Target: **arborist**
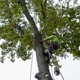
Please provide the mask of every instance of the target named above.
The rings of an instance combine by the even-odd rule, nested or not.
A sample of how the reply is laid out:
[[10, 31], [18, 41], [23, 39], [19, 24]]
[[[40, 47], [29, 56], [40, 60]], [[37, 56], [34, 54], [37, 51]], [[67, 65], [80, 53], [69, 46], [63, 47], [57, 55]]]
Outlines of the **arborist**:
[[52, 54], [53, 54], [53, 50], [58, 50], [59, 46], [59, 43], [58, 45], [59, 41], [56, 35], [53, 34], [49, 36], [40, 41], [37, 42], [43, 42], [47, 41], [48, 43], [47, 52], [46, 52], [42, 54], [47, 57], [47, 60], [46, 60], [49, 64]]
[[[36, 42], [40, 43], [44, 42], [47, 43], [48, 47], [47, 45], [47, 51], [42, 54], [46, 57], [47, 57], [47, 58], [46, 62], [49, 63], [50, 63], [50, 60], [53, 53], [54, 55], [53, 51], [56, 50], [60, 49], [59, 48], [59, 41], [56, 35], [54, 34], [53, 34], [49, 36], [43, 39], [44, 40], [36, 41]], [[58, 69], [57, 68], [58, 67], [54, 67], [57, 69], [55, 69], [54, 74], [58, 76], [60, 74], [60, 70]], [[37, 73], [35, 76], [35, 78], [39, 79], [40, 77], [40, 73]], [[37, 77], [37, 75], [38, 75], [38, 76]]]

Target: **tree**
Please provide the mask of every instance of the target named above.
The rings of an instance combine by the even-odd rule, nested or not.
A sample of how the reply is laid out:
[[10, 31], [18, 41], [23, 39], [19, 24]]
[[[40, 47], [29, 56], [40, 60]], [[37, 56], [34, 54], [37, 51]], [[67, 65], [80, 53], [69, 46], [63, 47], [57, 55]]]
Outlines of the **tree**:
[[[16, 55], [18, 58], [22, 58], [25, 62], [25, 60], [30, 59], [31, 51], [33, 48], [36, 52], [37, 60], [38, 64], [39, 74], [39, 80], [52, 80], [52, 78], [49, 71], [48, 64], [46, 63], [45, 62], [44, 56], [42, 54], [44, 51], [44, 46], [42, 43], [38, 43], [34, 44], [34, 41], [38, 41], [45, 37], [54, 33], [59, 37], [60, 43], [60, 48], [57, 53], [56, 56], [60, 56], [63, 57], [65, 52], [69, 52], [73, 54], [74, 57], [80, 57], [80, 50], [78, 49], [80, 44], [80, 38], [79, 40], [80, 34], [79, 28], [80, 29], [79, 25], [80, 26], [79, 20], [80, 18], [80, 9], [74, 7], [70, 7], [69, 4], [70, 0], [68, 2], [61, 4], [64, 1], [59, 0], [59, 4], [53, 5], [54, 4], [52, 1], [48, 0], [38, 0], [40, 1], [34, 0], [30, 1], [26, 0], [10, 0], [4, 1], [6, 0], [1, 0], [0, 3], [0, 19], [1, 23], [0, 30], [0, 38], [5, 40], [5, 42], [1, 45], [2, 51], [3, 49], [2, 53], [1, 62], [3, 62], [5, 57], [5, 56], [9, 55], [11, 56], [10, 59], [13, 63]], [[45, 75], [47, 75], [48, 74], [47, 78]], [[53, 62], [54, 64], [54, 60], [53, 58]], [[76, 4], [77, 2], [73, 3]], [[39, 23], [39, 27], [38, 25]]]

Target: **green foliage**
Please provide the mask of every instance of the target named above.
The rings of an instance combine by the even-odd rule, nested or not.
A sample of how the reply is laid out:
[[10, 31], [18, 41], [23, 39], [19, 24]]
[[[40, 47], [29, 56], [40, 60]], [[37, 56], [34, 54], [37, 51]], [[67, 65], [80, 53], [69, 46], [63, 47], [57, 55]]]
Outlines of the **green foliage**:
[[[47, 2], [47, 4], [44, 5], [44, 4], [43, 2], [41, 3], [35, 4], [37, 3], [33, 4], [37, 7], [35, 8], [39, 11], [36, 11], [39, 17], [40, 27], [40, 32], [41, 32], [43, 37], [45, 37], [52, 34], [53, 33], [54, 33], [59, 37], [60, 43], [60, 49], [58, 53], [62, 53], [63, 48], [65, 50], [64, 53], [67, 52], [71, 52], [69, 53], [73, 54], [73, 56], [78, 58], [79, 56], [80, 58], [80, 52], [79, 48], [80, 44], [80, 30], [79, 32], [80, 28], [80, 20], [79, 22], [80, 18], [80, 14], [79, 16], [80, 12], [80, 9], [76, 9], [76, 7], [71, 7], [68, 5], [70, 1], [68, 2], [67, 2], [65, 6], [57, 4], [56, 6], [52, 6], [49, 1], [49, 5]], [[44, 10], [44, 12], [46, 16], [45, 20], [43, 17], [42, 11], [41, 13], [42, 9], [43, 8], [38, 5], [42, 4], [45, 6], [46, 5], [46, 7], [45, 9], [47, 10]]]
[[9, 1], [7, 0], [8, 1], [2, 0], [0, 0], [0, 17], [1, 23], [6, 24], [4, 23], [9, 23], [9, 21], [13, 22], [17, 22], [15, 21], [19, 22], [22, 15], [22, 7], [18, 4], [17, 0], [12, 1], [14, 0]]
[[[70, 7], [68, 4], [70, 1], [66, 3], [68, 5], [64, 6], [63, 4], [57, 4], [55, 5], [51, 3], [54, 3], [49, 0], [46, 0], [46, 3], [45, 0], [32, 0], [30, 3], [28, 0], [24, 0], [26, 1], [26, 5], [28, 8], [30, 13], [34, 13], [34, 17], [35, 23], [41, 25], [39, 26], [39, 30], [41, 33], [43, 38], [54, 33], [58, 36], [60, 43], [60, 48], [58, 52], [57, 52], [59, 57], [60, 56], [59, 53], [63, 53], [61, 55], [66, 52], [70, 52], [75, 57], [80, 57], [80, 50], [78, 49], [80, 45], [80, 9], [76, 9], [75, 7]], [[34, 37], [31, 30], [30, 26], [28, 22], [25, 18], [23, 12], [23, 8], [19, 4], [17, 0], [10, 0], [4, 1], [6, 0], [0, 0], [0, 20], [1, 24], [0, 29], [0, 39], [3, 39], [7, 42], [4, 42], [1, 46], [2, 50], [2, 56], [0, 60], [2, 62], [3, 62], [6, 55], [10, 54], [10, 59], [13, 63], [15, 60], [15, 56], [19, 57], [17, 58], [22, 58], [24, 60], [29, 59], [31, 54], [31, 52], [30, 52], [33, 48], [33, 44], [32, 46], [33, 41], [33, 37]], [[24, 32], [24, 36], [23, 37], [21, 36], [19, 31], [18, 30], [14, 28], [14, 24], [19, 24]], [[37, 20], [35, 20], [36, 17]], [[61, 51], [64, 50], [64, 52]], [[34, 12], [31, 12], [32, 11]]]
[[[6, 25], [8, 26], [3, 26], [0, 28], [1, 32], [0, 30], [0, 36], [1, 38], [6, 40], [6, 42], [5, 42], [1, 45], [2, 51], [3, 49], [2, 54], [1, 60], [3, 63], [3, 55], [5, 58], [6, 55], [11, 54], [10, 56], [12, 57], [10, 58], [13, 63], [15, 59], [14, 58], [16, 54], [16, 57], [21, 58], [24, 60], [29, 59], [30, 59], [31, 52], [30, 51], [32, 48], [32, 39], [31, 41], [32, 37], [31, 35], [30, 37], [31, 33], [31, 29], [29, 28], [27, 28], [27, 31], [24, 27], [23, 31], [24, 29], [24, 36], [22, 37], [20, 36], [18, 31], [12, 28], [14, 27], [12, 26]], [[18, 45], [20, 46], [17, 46]]]

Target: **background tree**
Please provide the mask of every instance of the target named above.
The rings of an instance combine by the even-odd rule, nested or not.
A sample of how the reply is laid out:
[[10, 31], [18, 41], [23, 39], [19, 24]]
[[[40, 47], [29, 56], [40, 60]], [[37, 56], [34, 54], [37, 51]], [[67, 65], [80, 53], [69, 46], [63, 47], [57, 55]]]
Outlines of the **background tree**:
[[[51, 0], [31, 0], [33, 1], [25, 0], [10, 0], [4, 1], [6, 0], [0, 0], [0, 23], [1, 21], [0, 30], [0, 39], [4, 39], [6, 41], [1, 45], [2, 51], [2, 55], [0, 59], [1, 62], [4, 62], [5, 57], [9, 55], [10, 57], [9, 59], [13, 62], [15, 61], [15, 57], [23, 59], [24, 61], [28, 59], [30, 59], [31, 53], [32, 55], [31, 51], [33, 48], [36, 52], [37, 59], [39, 72], [40, 74], [40, 79], [43, 80], [52, 80], [49, 70], [47, 62], [46, 64], [44, 58], [42, 54], [44, 50], [44, 48], [43, 44], [37, 43], [33, 45], [34, 41], [36, 41], [40, 40], [45, 37], [54, 33], [59, 37], [60, 45], [60, 49], [55, 53], [57, 53], [56, 56], [61, 57], [65, 57], [64, 54], [65, 52], [69, 52], [71, 54], [76, 58], [79, 58], [80, 56], [80, 52], [79, 48], [80, 44], [80, 14], [80, 8], [78, 7], [76, 7], [77, 1], [74, 1], [74, 5], [72, 6], [71, 7], [70, 3], [72, 0], [65, 1], [61, 0], [58, 0], [58, 3], [56, 4]], [[53, 65], [56, 58], [53, 57]], [[45, 77], [46, 74], [50, 75], [47, 77]]]

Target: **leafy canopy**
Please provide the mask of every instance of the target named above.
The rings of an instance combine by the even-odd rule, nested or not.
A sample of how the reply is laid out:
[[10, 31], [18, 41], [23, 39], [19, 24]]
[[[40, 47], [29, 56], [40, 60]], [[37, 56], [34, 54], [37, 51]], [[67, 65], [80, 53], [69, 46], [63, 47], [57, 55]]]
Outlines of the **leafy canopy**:
[[[60, 48], [58, 52], [56, 53], [60, 53], [63, 54], [64, 52], [68, 52], [72, 54], [73, 54], [74, 57], [80, 57], [80, 49], [79, 51], [80, 41], [80, 9], [77, 4], [77, 1], [74, 1], [74, 6], [71, 6], [70, 3], [73, 0], [68, 0], [68, 2], [67, 2], [63, 0], [58, 0], [58, 3], [56, 3], [51, 0], [36, 0], [28, 1], [30, 0], [25, 0], [26, 4], [27, 7], [35, 22], [35, 23], [39, 29], [42, 35], [42, 38], [46, 37], [51, 34], [54, 33], [58, 36], [60, 43]], [[9, 55], [9, 59], [13, 62], [15, 61], [15, 55], [18, 58], [22, 58], [24, 60], [29, 59], [31, 54], [31, 50], [34, 49], [33, 44], [32, 44], [34, 40], [34, 36], [31, 29], [30, 25], [23, 12], [24, 8], [19, 4], [18, 0], [10, 0], [4, 1], [6, 0], [0, 0], [0, 24], [1, 22], [0, 29], [0, 39], [4, 39], [5, 41], [1, 46], [2, 51], [0, 61], [3, 62], [5, 57]], [[17, 24], [17, 27], [14, 26]]]

